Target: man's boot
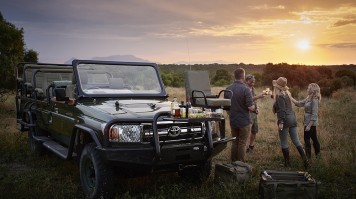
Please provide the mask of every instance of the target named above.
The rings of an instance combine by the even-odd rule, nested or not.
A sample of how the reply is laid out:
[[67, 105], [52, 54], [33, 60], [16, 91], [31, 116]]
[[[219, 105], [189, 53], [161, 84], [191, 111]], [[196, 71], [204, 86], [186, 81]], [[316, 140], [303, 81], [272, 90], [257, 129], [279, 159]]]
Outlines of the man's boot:
[[291, 165], [289, 159], [289, 148], [282, 148], [282, 151], [284, 159], [284, 166], [286, 167], [290, 167]]
[[298, 146], [297, 149], [303, 161], [303, 162], [305, 169], [309, 168], [310, 166], [309, 162], [307, 158], [303, 148], [301, 147], [303, 146]]

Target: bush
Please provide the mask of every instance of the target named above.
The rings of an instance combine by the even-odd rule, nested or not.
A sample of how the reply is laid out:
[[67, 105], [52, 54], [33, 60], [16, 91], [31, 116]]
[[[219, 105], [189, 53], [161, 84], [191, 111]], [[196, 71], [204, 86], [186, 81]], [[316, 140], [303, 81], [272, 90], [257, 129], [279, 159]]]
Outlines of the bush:
[[332, 91], [330, 87], [323, 87], [319, 88], [321, 89], [321, 95], [325, 97], [331, 97], [332, 93]]
[[341, 82], [342, 88], [345, 88], [354, 86], [354, 79], [350, 78], [352, 77], [346, 76], [341, 76], [343, 77], [339, 78]]
[[294, 98], [298, 99], [299, 97], [299, 93], [300, 95], [301, 89], [298, 87], [292, 87], [290, 90], [291, 94], [293, 97]]

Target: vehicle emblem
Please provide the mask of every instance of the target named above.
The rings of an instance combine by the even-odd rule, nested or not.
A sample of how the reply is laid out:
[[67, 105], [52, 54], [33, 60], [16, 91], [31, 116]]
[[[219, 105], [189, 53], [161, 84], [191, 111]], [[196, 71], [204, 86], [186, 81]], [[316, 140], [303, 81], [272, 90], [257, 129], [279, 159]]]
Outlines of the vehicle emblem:
[[173, 126], [169, 127], [168, 131], [168, 135], [171, 137], [176, 137], [180, 135], [181, 131], [180, 127], [178, 126]]

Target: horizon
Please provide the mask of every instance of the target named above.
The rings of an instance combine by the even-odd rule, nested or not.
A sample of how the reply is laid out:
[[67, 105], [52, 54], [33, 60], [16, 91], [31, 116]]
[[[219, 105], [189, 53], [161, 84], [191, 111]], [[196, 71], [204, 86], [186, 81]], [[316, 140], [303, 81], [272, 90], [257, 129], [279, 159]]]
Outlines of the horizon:
[[287, 63], [291, 65], [351, 65], [356, 64], [356, 4], [354, 0], [325, 1], [319, 0], [311, 1], [305, 0], [294, 2], [279, 0], [271, 2], [256, 0], [247, 2], [240, 0], [233, 1], [223, 0], [218, 2], [197, 0], [192, 2], [188, 1], [138, 0], [119, 2], [106, 1], [82, 0], [75, 1], [61, 0], [46, 1], [36, 0], [30, 2], [23, 0], [14, 0], [10, 1], [0, 1], [1, 12], [5, 20], [15, 25], [18, 29], [23, 28], [26, 49], [32, 49], [39, 53], [39, 62], [58, 63], [64, 63], [74, 57], [81, 59], [103, 58], [130, 55], [140, 59], [163, 64], [185, 63], [190, 64], [202, 63], [206, 64], [213, 63], [232, 64], [239, 63], [259, 65], [270, 63]]

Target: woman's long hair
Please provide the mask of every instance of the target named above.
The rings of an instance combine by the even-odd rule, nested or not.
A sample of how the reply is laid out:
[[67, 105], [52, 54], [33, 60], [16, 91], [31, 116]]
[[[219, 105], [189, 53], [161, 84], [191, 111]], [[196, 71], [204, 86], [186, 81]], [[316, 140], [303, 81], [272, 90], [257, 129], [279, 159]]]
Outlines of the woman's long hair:
[[321, 101], [321, 97], [320, 88], [318, 84], [314, 83], [310, 83], [308, 87], [311, 89], [309, 89], [308, 98], [311, 100], [315, 98], [319, 100], [320, 101]]
[[278, 88], [279, 87], [274, 87], [273, 92], [273, 96], [275, 103], [277, 99], [278, 94], [279, 95], [288, 95], [290, 100], [291, 100], [291, 103], [292, 103], [292, 98], [291, 94], [289, 90], [284, 91]]

